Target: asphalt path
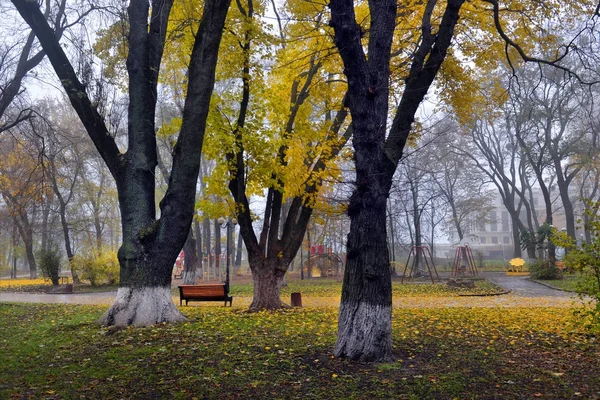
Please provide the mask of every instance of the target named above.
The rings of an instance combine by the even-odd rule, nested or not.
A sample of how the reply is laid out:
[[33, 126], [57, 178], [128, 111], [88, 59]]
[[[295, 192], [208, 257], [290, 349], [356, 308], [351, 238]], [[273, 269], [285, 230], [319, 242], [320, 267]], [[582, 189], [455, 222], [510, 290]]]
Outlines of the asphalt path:
[[573, 293], [564, 291], [547, 286], [530, 280], [528, 276], [510, 276], [500, 273], [484, 273], [483, 276], [491, 282], [509, 291], [514, 295], [524, 297], [552, 297], [571, 298], [577, 296]]

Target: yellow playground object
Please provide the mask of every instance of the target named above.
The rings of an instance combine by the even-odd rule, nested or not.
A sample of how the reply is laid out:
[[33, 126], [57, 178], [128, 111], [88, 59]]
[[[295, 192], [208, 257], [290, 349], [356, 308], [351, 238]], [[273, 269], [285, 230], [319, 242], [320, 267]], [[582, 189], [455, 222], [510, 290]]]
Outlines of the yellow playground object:
[[526, 261], [521, 258], [514, 258], [509, 261], [509, 265], [507, 267], [506, 275], [511, 276], [524, 276], [529, 275], [529, 272], [525, 270], [524, 266]]

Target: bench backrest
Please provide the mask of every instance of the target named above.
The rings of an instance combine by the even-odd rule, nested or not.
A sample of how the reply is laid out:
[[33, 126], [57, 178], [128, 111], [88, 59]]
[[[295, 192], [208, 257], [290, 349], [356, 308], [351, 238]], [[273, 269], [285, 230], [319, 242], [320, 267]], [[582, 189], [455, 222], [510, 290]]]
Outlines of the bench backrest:
[[205, 285], [183, 285], [179, 286], [183, 296], [191, 296], [214, 297], [220, 297], [225, 296], [225, 284], [207, 284]]

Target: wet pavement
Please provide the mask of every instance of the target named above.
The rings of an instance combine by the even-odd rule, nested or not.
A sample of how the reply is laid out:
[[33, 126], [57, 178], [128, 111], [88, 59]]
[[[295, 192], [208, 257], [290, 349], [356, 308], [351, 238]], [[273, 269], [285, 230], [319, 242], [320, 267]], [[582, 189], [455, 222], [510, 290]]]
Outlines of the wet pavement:
[[576, 294], [549, 287], [530, 280], [528, 276], [506, 276], [505, 274], [497, 273], [490, 273], [488, 274], [483, 274], [489, 281], [505, 289], [511, 291], [513, 295], [525, 297], [564, 297], [569, 298], [576, 297]]

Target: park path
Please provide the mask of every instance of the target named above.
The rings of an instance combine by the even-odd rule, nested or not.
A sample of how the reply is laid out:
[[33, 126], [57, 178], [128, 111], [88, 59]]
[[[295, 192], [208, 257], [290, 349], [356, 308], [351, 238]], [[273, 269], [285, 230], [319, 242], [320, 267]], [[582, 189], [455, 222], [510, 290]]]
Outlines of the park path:
[[506, 276], [505, 274], [497, 273], [491, 273], [487, 274], [483, 274], [487, 279], [498, 286], [511, 291], [513, 294], [524, 297], [556, 297], [560, 298], [565, 297], [570, 298], [574, 296], [573, 293], [560, 290], [549, 287], [530, 280], [528, 276]]
[[[482, 276], [511, 293], [495, 296], [432, 297], [402, 297], [393, 299], [393, 307], [398, 308], [435, 308], [458, 307], [571, 307], [575, 304], [582, 304], [575, 294], [550, 288], [527, 279], [527, 277], [507, 276], [502, 273], [483, 273]], [[0, 302], [47, 303], [111, 305], [116, 297], [116, 292], [111, 292], [76, 294], [45, 294], [0, 292]], [[303, 304], [308, 307], [321, 306], [339, 306], [340, 297], [317, 297], [303, 296]], [[251, 298], [233, 296], [235, 305], [245, 307], [249, 306]], [[216, 304], [198, 303], [202, 306], [219, 306]], [[178, 296], [174, 296], [173, 300], [177, 305], [179, 301]]]

